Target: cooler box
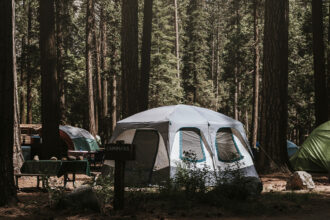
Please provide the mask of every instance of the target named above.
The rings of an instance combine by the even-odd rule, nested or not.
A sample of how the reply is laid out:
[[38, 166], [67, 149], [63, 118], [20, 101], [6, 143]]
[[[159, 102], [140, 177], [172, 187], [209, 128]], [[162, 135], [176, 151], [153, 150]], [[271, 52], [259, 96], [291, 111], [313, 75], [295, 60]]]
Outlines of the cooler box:
[[21, 146], [23, 156], [25, 161], [30, 160], [31, 160], [31, 146]]

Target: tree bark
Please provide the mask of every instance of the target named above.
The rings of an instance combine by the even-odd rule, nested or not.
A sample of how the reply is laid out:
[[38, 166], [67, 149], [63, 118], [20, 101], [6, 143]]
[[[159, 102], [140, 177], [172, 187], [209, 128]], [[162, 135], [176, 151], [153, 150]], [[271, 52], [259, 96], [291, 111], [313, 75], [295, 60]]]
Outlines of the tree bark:
[[29, 58], [31, 53], [31, 47], [32, 41], [31, 43], [32, 27], [32, 8], [31, 3], [32, 5], [31, 0], [28, 3], [28, 24], [27, 43], [27, 64], [26, 62], [27, 68], [27, 78], [26, 82], [27, 94], [26, 92], [27, 98], [26, 97], [27, 105], [27, 117], [26, 122], [29, 124], [33, 123], [32, 122], [32, 101], [33, 103], [32, 96], [32, 77], [31, 58]]
[[59, 108], [58, 85], [57, 70], [56, 59], [57, 61], [56, 51], [55, 22], [54, 0], [39, 0], [40, 20], [40, 41], [41, 61], [42, 87], [42, 128], [43, 152], [40, 159], [48, 159], [53, 156], [60, 158], [67, 153], [65, 152], [61, 152], [59, 137]]
[[[26, 124], [26, 118], [27, 120], [26, 111], [26, 87], [25, 89], [27, 74], [27, 33], [28, 31], [26, 29], [26, 33], [23, 34], [21, 41], [22, 52], [21, 53], [21, 59], [20, 78], [20, 89], [21, 87], [20, 96], [20, 107], [19, 105], [20, 113], [20, 123], [25, 124]], [[23, 4], [24, 12], [25, 13], [28, 15], [29, 11], [29, 8], [27, 3], [26, 0], [23, 0]]]
[[179, 40], [179, 31], [178, 14], [178, 7], [177, 0], [174, 0], [175, 17], [175, 26], [176, 42], [176, 52], [177, 68], [177, 78], [180, 79], [180, 52], [179, 54], [180, 49]]
[[[234, 98], [234, 118], [235, 120], [239, 120], [239, 111], [238, 104], [240, 85], [239, 74], [240, 76], [240, 71], [238, 59], [239, 59], [239, 45], [240, 44], [236, 43], [235, 61], [234, 76], [234, 83], [235, 87]], [[240, 28], [239, 9], [239, 1], [235, 1], [235, 6], [236, 20], [235, 18], [236, 24], [236, 33], [238, 37], [240, 33]]]
[[93, 33], [93, 27], [94, 21], [93, 19], [94, 17], [92, 13], [94, 12], [94, 0], [87, 0], [87, 5], [86, 26], [86, 75], [88, 98], [88, 129], [90, 133], [94, 136], [96, 135], [95, 122], [94, 105], [93, 84], [93, 72], [92, 55]]
[[324, 52], [323, 29], [323, 21], [322, 4], [322, 0], [312, 0], [312, 18], [313, 46], [314, 74], [315, 96], [315, 110], [316, 126], [320, 125], [328, 120], [328, 109], [327, 94], [326, 86], [325, 63]]
[[288, 0], [279, 0], [275, 1], [271, 0], [266, 0], [265, 5], [264, 48], [264, 58], [263, 63], [264, 71], [262, 83], [261, 118], [260, 129], [260, 141], [262, 149], [260, 153], [260, 157], [258, 162], [258, 166], [261, 172], [271, 172], [281, 170], [286, 172], [288, 163], [287, 146], [286, 140], [287, 134], [288, 108], [288, 9], [289, 11]]
[[115, 71], [112, 73], [111, 82], [111, 116], [111, 132], [113, 132], [115, 128], [117, 120], [117, 75]]
[[258, 21], [259, 17], [259, 7], [260, 3], [259, 0], [254, 0], [254, 7], [253, 11], [254, 21], [254, 76], [253, 97], [253, 105], [252, 120], [251, 139], [252, 147], [256, 147], [257, 138], [259, 111], [259, 77], [260, 61], [259, 40], [260, 42], [259, 33]]
[[[111, 134], [114, 130], [116, 125], [117, 119], [117, 100], [118, 96], [117, 85], [117, 78], [118, 74], [117, 72], [119, 68], [117, 68], [117, 64], [120, 63], [119, 50], [118, 46], [117, 46], [116, 42], [120, 41], [120, 18], [111, 17], [113, 18], [113, 22], [111, 24], [111, 29], [115, 38], [110, 41], [109, 42], [109, 54], [110, 58], [109, 73], [109, 78], [110, 84], [109, 82], [110, 90], [110, 114], [111, 122], [109, 127], [110, 127]], [[120, 2], [122, 1], [116, 0], [115, 0], [115, 4], [114, 11], [119, 12], [120, 10]]]
[[0, 121], [0, 181], [0, 207], [17, 201], [16, 194], [16, 189], [14, 183], [13, 153], [14, 139], [13, 130], [14, 132], [15, 106], [16, 104], [14, 87], [16, 66], [15, 39], [15, 4], [13, 0], [9, 0], [5, 1], [0, 1], [0, 65]]
[[101, 122], [102, 128], [100, 134], [101, 138], [104, 142], [109, 130], [106, 122], [108, 118], [108, 80], [108, 76], [109, 72], [108, 67], [106, 60], [107, 55], [108, 57], [107, 48], [107, 26], [105, 13], [102, 5], [101, 4], [100, 15], [100, 66], [101, 70], [102, 86], [101, 100], [99, 100], [103, 103], [101, 104], [102, 110], [101, 108], [102, 114], [101, 112], [102, 117]]
[[57, 69], [58, 77], [59, 93], [59, 97], [60, 103], [59, 101], [60, 117], [60, 124], [66, 124], [65, 95], [65, 71], [63, 65], [64, 53], [65, 55], [64, 45], [63, 26], [65, 25], [64, 22], [63, 18], [65, 13], [65, 8], [67, 9], [64, 4], [68, 4], [68, 0], [56, 0], [55, 5], [56, 3], [56, 28], [57, 50]]
[[22, 55], [21, 60], [20, 79], [20, 86], [21, 90], [20, 95], [20, 123], [25, 124], [26, 124], [26, 90], [25, 86], [26, 82], [26, 63], [27, 58], [26, 47], [26, 36], [23, 36], [22, 39]]
[[122, 0], [122, 17], [121, 40], [121, 55], [122, 77], [122, 116], [127, 117], [134, 114], [138, 112], [138, 93], [139, 95], [138, 88], [139, 83], [138, 80], [138, 0]]
[[101, 78], [100, 57], [100, 50], [99, 39], [97, 35], [95, 17], [96, 12], [95, 11], [95, 6], [94, 9], [92, 13], [93, 17], [94, 24], [93, 25], [94, 27], [92, 31], [93, 33], [93, 59], [94, 63], [93, 64], [94, 68], [95, 84], [95, 90], [96, 94], [95, 98], [96, 102], [95, 115], [95, 126], [96, 134], [99, 134], [102, 127], [103, 116], [102, 115], [102, 91]]
[[[215, 109], [217, 112], [218, 108], [218, 100], [219, 90], [218, 81], [220, 73], [220, 57], [219, 55], [221, 47], [220, 27], [220, 16], [218, 13], [216, 21], [217, 22], [216, 27], [216, 40], [215, 59], [215, 68], [213, 82], [213, 89], [215, 96]], [[217, 4], [218, 12], [220, 11], [220, 6], [218, 2]]]
[[[14, 82], [14, 120], [13, 136], [14, 140], [13, 147], [13, 161], [14, 173], [16, 174], [20, 173], [20, 169], [23, 165], [24, 159], [22, 152], [20, 138], [21, 137], [20, 132], [20, 113], [19, 108], [18, 93], [17, 80], [16, 61], [16, 55], [14, 58], [14, 78], [13, 76]], [[13, 54], [16, 54], [15, 50]]]
[[327, 77], [327, 85], [328, 101], [328, 119], [330, 119], [330, 44], [329, 46], [330, 38], [330, 1], [329, 4], [328, 8], [329, 12], [328, 19], [329, 19], [328, 24], [328, 38], [327, 47], [328, 45], [327, 50], [327, 67], [328, 65], [327, 74], [328, 74]]
[[141, 57], [140, 86], [139, 109], [139, 111], [143, 111], [147, 109], [148, 109], [149, 97], [149, 89], [150, 67], [150, 63], [151, 43], [152, 21], [152, 10], [153, 0], [144, 0], [144, 10], [143, 27], [142, 44], [141, 53]]

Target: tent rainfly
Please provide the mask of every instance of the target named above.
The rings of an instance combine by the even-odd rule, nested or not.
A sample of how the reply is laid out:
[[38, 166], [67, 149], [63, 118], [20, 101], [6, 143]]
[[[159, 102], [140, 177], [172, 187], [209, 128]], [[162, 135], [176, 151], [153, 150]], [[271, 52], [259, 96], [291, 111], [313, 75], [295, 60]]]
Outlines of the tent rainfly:
[[68, 150], [85, 151], [95, 151], [99, 150], [99, 147], [95, 139], [89, 132], [84, 129], [67, 125], [63, 126], [62, 125], [59, 127], [60, 131], [60, 136], [61, 138], [65, 143], [68, 147]]
[[[144, 184], [157, 183], [175, 175], [177, 167], [186, 157], [185, 152], [192, 152], [196, 155], [198, 169], [207, 166], [210, 171], [228, 170], [226, 171], [240, 170], [242, 176], [259, 178], [254, 166], [248, 141], [242, 123], [220, 113], [204, 108], [186, 105], [175, 105], [160, 107], [141, 112], [122, 120], [118, 122], [110, 141], [113, 143], [120, 140], [130, 144], [132, 143], [136, 145], [136, 161], [127, 161], [126, 165], [125, 178], [127, 183]], [[110, 166], [114, 166], [113, 161], [109, 161]]]
[[322, 124], [315, 129], [311, 133], [296, 153], [290, 159], [291, 164], [295, 170], [300, 170], [312, 172], [330, 172], [330, 121], [329, 121]]

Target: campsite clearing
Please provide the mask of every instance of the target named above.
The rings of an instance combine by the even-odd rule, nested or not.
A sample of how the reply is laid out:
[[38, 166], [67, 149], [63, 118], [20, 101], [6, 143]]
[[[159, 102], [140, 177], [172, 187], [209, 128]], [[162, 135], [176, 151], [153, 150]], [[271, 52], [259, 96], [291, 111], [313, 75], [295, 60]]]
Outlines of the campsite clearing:
[[[297, 191], [293, 193], [284, 190], [288, 175], [278, 173], [274, 174], [261, 176], [262, 181], [264, 185], [264, 190], [261, 196], [254, 200], [233, 203], [232, 208], [226, 208], [219, 206], [213, 206], [202, 204], [193, 204], [188, 201], [185, 203], [179, 203], [175, 206], [167, 201], [163, 200], [152, 201], [146, 198], [142, 201], [137, 201], [133, 199], [127, 202], [127, 206], [125, 210], [121, 212], [114, 213], [111, 206], [107, 204], [105, 214], [94, 213], [87, 210], [54, 210], [49, 207], [48, 194], [44, 192], [30, 189], [36, 185], [35, 178], [29, 177], [21, 177], [19, 184], [27, 189], [17, 194], [20, 201], [16, 207], [0, 207], [0, 219], [68, 219], [72, 220], [79, 219], [109, 219], [110, 215], [114, 219], [216, 219], [221, 217], [221, 219], [287, 219], [330, 219], [330, 214], [329, 210], [330, 204], [330, 185], [326, 176], [318, 175], [312, 175], [316, 185], [316, 190], [311, 192], [305, 191]], [[77, 186], [90, 179], [90, 177], [83, 175], [77, 175]], [[139, 204], [139, 210], [132, 206], [134, 202]], [[68, 184], [67, 190], [72, 190], [72, 185]], [[63, 180], [59, 177], [58, 184]]]

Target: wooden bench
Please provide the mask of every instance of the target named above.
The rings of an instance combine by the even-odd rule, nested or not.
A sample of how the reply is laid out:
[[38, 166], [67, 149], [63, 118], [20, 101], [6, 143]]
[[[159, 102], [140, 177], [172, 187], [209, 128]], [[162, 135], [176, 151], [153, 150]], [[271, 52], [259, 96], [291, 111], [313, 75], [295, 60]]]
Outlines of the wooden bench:
[[[41, 179], [42, 182], [42, 186], [44, 189], [45, 185], [45, 179], [47, 182], [46, 177], [46, 175], [44, 174], [26, 174], [20, 173], [22, 174], [14, 174], [15, 178], [15, 182], [17, 189], [19, 189], [18, 180], [20, 177], [25, 176], [36, 176], [37, 178], [37, 188], [39, 188], [39, 183]], [[40, 177], [41, 177], [43, 178], [40, 179]]]

